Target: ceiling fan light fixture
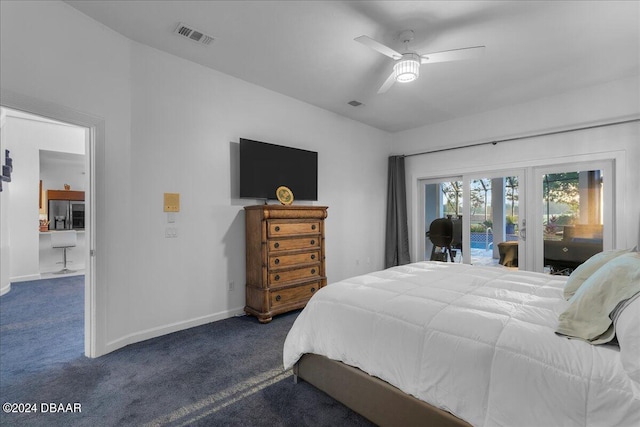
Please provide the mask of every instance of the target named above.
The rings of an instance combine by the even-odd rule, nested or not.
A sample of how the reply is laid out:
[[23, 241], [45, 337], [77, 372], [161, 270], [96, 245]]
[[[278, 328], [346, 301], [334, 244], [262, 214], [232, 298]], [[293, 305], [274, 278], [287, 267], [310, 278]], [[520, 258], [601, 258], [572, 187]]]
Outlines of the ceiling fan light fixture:
[[420, 59], [419, 55], [412, 53], [405, 53], [401, 59], [397, 61], [393, 68], [395, 80], [398, 82], [403, 83], [410, 82], [415, 80], [419, 77]]

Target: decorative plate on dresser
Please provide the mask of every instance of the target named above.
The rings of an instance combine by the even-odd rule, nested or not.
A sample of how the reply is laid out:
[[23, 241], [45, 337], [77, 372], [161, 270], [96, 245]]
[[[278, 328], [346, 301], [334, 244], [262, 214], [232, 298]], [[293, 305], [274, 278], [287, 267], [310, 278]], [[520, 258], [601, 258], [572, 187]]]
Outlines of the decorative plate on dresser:
[[276, 195], [278, 200], [284, 205], [290, 205], [294, 202], [294, 197], [292, 192], [288, 187], [284, 186], [280, 186], [276, 191]]
[[324, 232], [324, 221], [327, 216], [327, 207], [316, 206], [255, 205], [245, 207], [246, 221], [246, 299], [245, 312], [258, 318], [261, 323], [267, 323], [276, 315], [304, 307], [313, 294], [326, 284]]

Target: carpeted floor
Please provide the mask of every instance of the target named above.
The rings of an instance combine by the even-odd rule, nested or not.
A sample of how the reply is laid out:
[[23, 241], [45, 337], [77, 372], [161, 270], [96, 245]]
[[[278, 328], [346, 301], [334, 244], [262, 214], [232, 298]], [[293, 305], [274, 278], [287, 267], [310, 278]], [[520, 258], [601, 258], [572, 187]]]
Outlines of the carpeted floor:
[[[96, 359], [83, 357], [83, 276], [76, 276], [12, 284], [12, 290], [0, 298], [0, 399], [2, 403], [22, 403], [38, 411], [30, 413], [0, 413], [0, 425], [25, 426], [137, 426], [145, 425], [198, 426], [369, 426], [368, 421], [305, 382], [293, 384], [291, 373], [282, 370], [282, 344], [298, 312], [277, 316], [270, 324], [260, 325], [254, 317], [235, 317], [131, 345]], [[14, 405], [14, 409], [21, 411], [25, 407]], [[60, 404], [70, 412], [63, 413]]]

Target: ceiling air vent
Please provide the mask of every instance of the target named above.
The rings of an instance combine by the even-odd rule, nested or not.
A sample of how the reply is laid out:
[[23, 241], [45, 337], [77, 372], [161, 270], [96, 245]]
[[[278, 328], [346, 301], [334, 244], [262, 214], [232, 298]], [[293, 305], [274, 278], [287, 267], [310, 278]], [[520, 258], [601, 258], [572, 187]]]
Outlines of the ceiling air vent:
[[192, 27], [186, 25], [182, 23], [180, 23], [174, 32], [179, 35], [187, 38], [191, 40], [205, 45], [209, 45], [214, 39], [213, 37], [206, 34]]

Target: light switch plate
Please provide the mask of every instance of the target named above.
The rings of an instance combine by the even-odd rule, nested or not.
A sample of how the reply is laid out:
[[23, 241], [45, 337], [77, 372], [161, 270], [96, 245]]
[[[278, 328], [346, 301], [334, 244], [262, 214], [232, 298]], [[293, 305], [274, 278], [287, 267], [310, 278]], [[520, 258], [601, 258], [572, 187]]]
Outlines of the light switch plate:
[[164, 193], [164, 212], [180, 212], [180, 193]]

